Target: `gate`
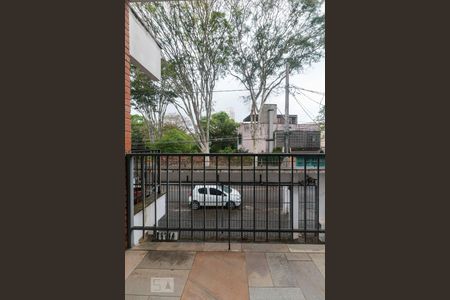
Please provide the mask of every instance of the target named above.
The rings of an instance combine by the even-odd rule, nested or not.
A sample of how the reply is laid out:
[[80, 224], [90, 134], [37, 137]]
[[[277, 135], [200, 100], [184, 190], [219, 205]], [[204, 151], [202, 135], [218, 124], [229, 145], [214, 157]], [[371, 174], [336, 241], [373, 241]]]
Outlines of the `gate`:
[[130, 245], [136, 244], [141, 238], [162, 241], [188, 240], [193, 241], [215, 241], [264, 242], [279, 241], [293, 243], [320, 243], [324, 241], [324, 213], [325, 196], [324, 192], [325, 164], [325, 154], [168, 154], [158, 153], [136, 153], [127, 155], [128, 205], [128, 225]]

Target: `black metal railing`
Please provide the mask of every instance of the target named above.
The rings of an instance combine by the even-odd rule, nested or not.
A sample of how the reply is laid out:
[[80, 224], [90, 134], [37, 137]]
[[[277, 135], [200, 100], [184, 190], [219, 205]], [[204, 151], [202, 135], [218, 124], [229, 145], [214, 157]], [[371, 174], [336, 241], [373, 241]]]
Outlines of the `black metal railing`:
[[[126, 156], [127, 166], [129, 221], [129, 238], [137, 231], [154, 240], [164, 240], [239, 241], [263, 242], [277, 241], [307, 243], [323, 243], [325, 234], [324, 226], [325, 182], [325, 154], [250, 154], [246, 153], [232, 154], [169, 154], [149, 153], [133, 153]], [[137, 206], [142, 212], [141, 226], [133, 224]]]

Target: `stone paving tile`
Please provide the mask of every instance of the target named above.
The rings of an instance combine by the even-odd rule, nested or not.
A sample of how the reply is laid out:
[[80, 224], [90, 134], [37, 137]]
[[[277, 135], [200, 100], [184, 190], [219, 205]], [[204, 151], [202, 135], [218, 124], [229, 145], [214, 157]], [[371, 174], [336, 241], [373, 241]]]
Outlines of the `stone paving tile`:
[[[204, 242], [203, 245], [202, 251], [228, 251], [228, 243], [220, 243], [208, 242]], [[241, 244], [239, 243], [231, 243], [231, 251], [241, 251]]]
[[273, 285], [269, 267], [264, 253], [256, 252], [247, 252], [246, 255], [246, 264], [249, 286], [252, 287], [272, 287]]
[[273, 283], [275, 287], [298, 287], [297, 283], [289, 268], [288, 261], [284, 253], [265, 253], [266, 257], [269, 267]]
[[[172, 296], [180, 297], [189, 274], [189, 270], [174, 270], [152, 269], [135, 269], [125, 281], [125, 294], [138, 295], [166, 296]], [[174, 278], [174, 292], [166, 293], [168, 292], [160, 293], [151, 291], [151, 278], [156, 278]]]
[[199, 252], [196, 256], [183, 293], [182, 298], [187, 300], [196, 299], [244, 300], [249, 299], [247, 275], [246, 271], [245, 254], [241, 252], [214, 252]]
[[195, 252], [181, 251], [149, 251], [136, 268], [155, 269], [191, 269], [195, 256]]
[[316, 266], [324, 277], [325, 277], [325, 254], [315, 253], [309, 253], [308, 255], [311, 257]]
[[266, 244], [260, 243], [262, 244], [256, 243], [251, 243], [245, 244], [247, 243], [242, 243], [242, 250], [245, 252], [289, 252], [289, 250], [287, 244]]
[[171, 251], [169, 250], [188, 251], [202, 251], [204, 246], [202, 242], [159, 242], [157, 246], [156, 245], [156, 250], [164, 250]]
[[127, 278], [136, 267], [143, 259], [147, 253], [147, 251], [136, 251], [128, 250], [126, 251], [125, 252], [125, 279]]
[[156, 249], [159, 244], [159, 242], [150, 242], [146, 241], [146, 242], [141, 243], [135, 246], [131, 249], [129, 250], [156, 250]]
[[180, 300], [180, 297], [171, 297], [155, 296], [151, 296], [150, 295], [149, 300]]
[[250, 296], [250, 300], [306, 300], [300, 288], [293, 288], [285, 287], [283, 288], [249, 288]]
[[135, 295], [125, 295], [125, 300], [149, 300], [149, 296]]
[[310, 261], [311, 259], [311, 257], [306, 253], [285, 253], [287, 260], [305, 260]]
[[321, 300], [325, 299], [325, 280], [321, 273], [312, 261], [289, 261], [289, 267], [294, 277], [296, 278], [298, 285], [301, 289], [306, 299], [307, 300]]
[[212, 295], [210, 290], [204, 288], [204, 286], [192, 281], [188, 280], [181, 299], [184, 300], [189, 300], [193, 299], [198, 300], [219, 300], [216, 296]]
[[287, 247], [288, 247], [290, 252], [295, 252], [314, 253], [325, 253], [325, 245], [309, 244], [288, 244]]

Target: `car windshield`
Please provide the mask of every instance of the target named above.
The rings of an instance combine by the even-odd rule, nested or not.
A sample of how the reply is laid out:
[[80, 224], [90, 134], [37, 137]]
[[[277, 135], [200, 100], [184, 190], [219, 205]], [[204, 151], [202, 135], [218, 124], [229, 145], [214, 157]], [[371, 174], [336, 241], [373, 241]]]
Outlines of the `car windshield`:
[[222, 189], [224, 192], [228, 193], [232, 190], [231, 189], [229, 186], [223, 185]]

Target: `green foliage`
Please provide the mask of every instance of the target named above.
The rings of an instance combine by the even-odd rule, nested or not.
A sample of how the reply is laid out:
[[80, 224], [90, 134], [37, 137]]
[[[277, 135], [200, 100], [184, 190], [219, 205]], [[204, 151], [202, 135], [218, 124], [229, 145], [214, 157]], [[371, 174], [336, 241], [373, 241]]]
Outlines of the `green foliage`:
[[166, 62], [162, 62], [161, 67], [161, 81], [158, 83], [148, 78], [148, 76], [142, 72], [136, 67], [132, 65], [131, 68], [131, 100], [132, 107], [139, 111], [144, 117], [144, 122], [147, 129], [147, 135], [149, 139], [153, 141], [160, 136], [164, 118], [168, 104], [173, 103], [176, 95], [167, 83], [168, 78], [172, 75], [171, 65]]
[[220, 149], [217, 151], [212, 151], [214, 154], [215, 152], [222, 153], [235, 153], [236, 149], [235, 148], [237, 147], [228, 146], [224, 147], [226, 148]]
[[320, 109], [316, 118], [316, 122], [319, 123], [321, 131], [325, 131], [325, 105], [323, 105]]
[[[225, 112], [219, 112], [211, 115], [210, 122], [210, 128], [209, 133], [211, 141], [210, 145], [210, 153], [231, 153], [236, 151], [237, 137], [237, 131], [239, 124], [229, 117], [229, 115]], [[202, 118], [202, 126], [206, 127], [206, 118]]]
[[[176, 96], [175, 92], [168, 87], [162, 84], [152, 80], [135, 66], [131, 64], [131, 93], [132, 103], [136, 109], [141, 107], [139, 106], [147, 106], [155, 110], [158, 108], [158, 101], [163, 100], [171, 104]], [[161, 73], [162, 81], [168, 80], [173, 74], [173, 67], [167, 62], [162, 61], [161, 66]]]
[[282, 153], [282, 147], [275, 147], [272, 151], [272, 153]]
[[198, 148], [195, 146], [195, 142], [193, 138], [188, 134], [182, 130], [178, 128], [170, 126], [163, 129], [163, 133], [161, 138], [155, 143], [154, 147], [164, 153], [190, 153], [197, 152]]
[[157, 88], [156, 84], [151, 80], [143, 73], [139, 69], [133, 65], [131, 65], [131, 93], [132, 105], [136, 108], [141, 105], [147, 105], [153, 108], [156, 107], [155, 101], [156, 103]]
[[147, 139], [146, 137], [147, 135], [144, 122], [144, 118], [142, 116], [138, 115], [131, 115], [131, 135], [132, 145], [137, 146], [144, 146]]

